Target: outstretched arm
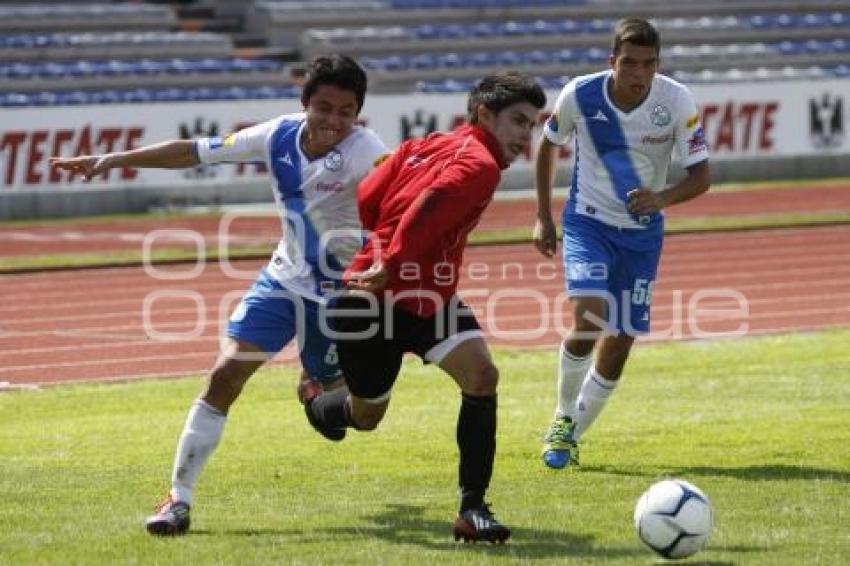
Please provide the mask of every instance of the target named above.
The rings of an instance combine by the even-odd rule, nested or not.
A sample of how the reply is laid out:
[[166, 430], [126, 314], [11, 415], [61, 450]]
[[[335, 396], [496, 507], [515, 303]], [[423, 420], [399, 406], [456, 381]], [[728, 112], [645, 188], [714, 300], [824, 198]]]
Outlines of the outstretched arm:
[[113, 168], [127, 167], [140, 168], [162, 168], [175, 169], [192, 167], [200, 163], [197, 157], [194, 140], [173, 140], [159, 143], [127, 151], [98, 155], [67, 158], [51, 157], [48, 162], [60, 169], [83, 175], [87, 182], [95, 176]]

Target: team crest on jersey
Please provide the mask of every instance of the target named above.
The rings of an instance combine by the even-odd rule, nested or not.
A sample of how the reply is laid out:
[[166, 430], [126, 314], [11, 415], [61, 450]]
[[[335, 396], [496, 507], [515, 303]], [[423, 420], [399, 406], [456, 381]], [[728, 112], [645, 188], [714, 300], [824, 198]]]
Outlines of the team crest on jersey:
[[669, 125], [671, 121], [671, 112], [666, 106], [658, 104], [653, 108], [650, 115], [650, 119], [653, 124], [659, 127], [663, 127]]
[[327, 170], [332, 171], [338, 171], [342, 168], [343, 162], [343, 158], [340, 152], [334, 149], [332, 149], [326, 156], [324, 160], [324, 165]]

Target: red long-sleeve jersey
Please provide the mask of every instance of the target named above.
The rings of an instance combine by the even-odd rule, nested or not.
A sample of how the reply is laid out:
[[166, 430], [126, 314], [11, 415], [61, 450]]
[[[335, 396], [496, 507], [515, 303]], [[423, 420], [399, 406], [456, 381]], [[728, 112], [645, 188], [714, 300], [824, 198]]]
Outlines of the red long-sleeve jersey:
[[481, 215], [491, 200], [504, 168], [502, 154], [496, 138], [482, 126], [464, 125], [450, 133], [434, 133], [423, 139], [408, 140], [358, 186], [359, 212], [364, 229], [370, 232], [369, 240], [356, 255], [346, 274], [346, 280], [354, 273], [364, 271], [380, 260], [390, 274], [387, 289], [396, 306], [421, 317], [432, 316], [457, 290], [463, 253], [469, 232], [478, 224]]

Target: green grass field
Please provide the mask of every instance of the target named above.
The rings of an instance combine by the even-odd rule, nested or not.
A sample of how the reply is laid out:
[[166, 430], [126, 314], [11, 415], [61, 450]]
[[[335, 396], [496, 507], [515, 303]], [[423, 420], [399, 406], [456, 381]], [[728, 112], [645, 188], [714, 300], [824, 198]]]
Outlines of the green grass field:
[[631, 515], [636, 498], [651, 483], [666, 476], [683, 477], [704, 489], [715, 505], [716, 527], [708, 547], [688, 562], [710, 564], [846, 564], [850, 553], [850, 412], [850, 330], [731, 341], [643, 346], [637, 349], [620, 388], [584, 444], [580, 471], [551, 472], [538, 461], [539, 437], [550, 416], [553, 402], [554, 352], [498, 352], [502, 373], [499, 442], [495, 476], [489, 498], [498, 516], [514, 528], [514, 539], [506, 546], [464, 545], [452, 542], [449, 525], [456, 509], [454, 426], [459, 398], [452, 383], [437, 370], [412, 360], [405, 366], [387, 419], [375, 433], [354, 433], [342, 444], [332, 445], [310, 430], [294, 397], [295, 372], [278, 368], [257, 374], [232, 412], [226, 434], [199, 485], [191, 535], [180, 539], [153, 539], [141, 527], [155, 500], [166, 491], [174, 446], [189, 404], [201, 385], [198, 379], [65, 387], [0, 394], [0, 564], [510, 564], [651, 564], [661, 562], [635, 538]]

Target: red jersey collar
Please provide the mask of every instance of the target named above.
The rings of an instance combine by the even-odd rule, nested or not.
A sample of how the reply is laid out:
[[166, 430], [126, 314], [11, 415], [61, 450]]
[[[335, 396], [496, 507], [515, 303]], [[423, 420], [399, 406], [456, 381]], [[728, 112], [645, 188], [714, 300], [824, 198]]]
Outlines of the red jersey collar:
[[506, 163], [501, 148], [497, 139], [488, 129], [483, 126], [466, 123], [454, 130], [461, 135], [471, 135], [483, 144], [488, 150], [499, 165], [500, 169], [504, 170], [508, 168], [511, 163]]

